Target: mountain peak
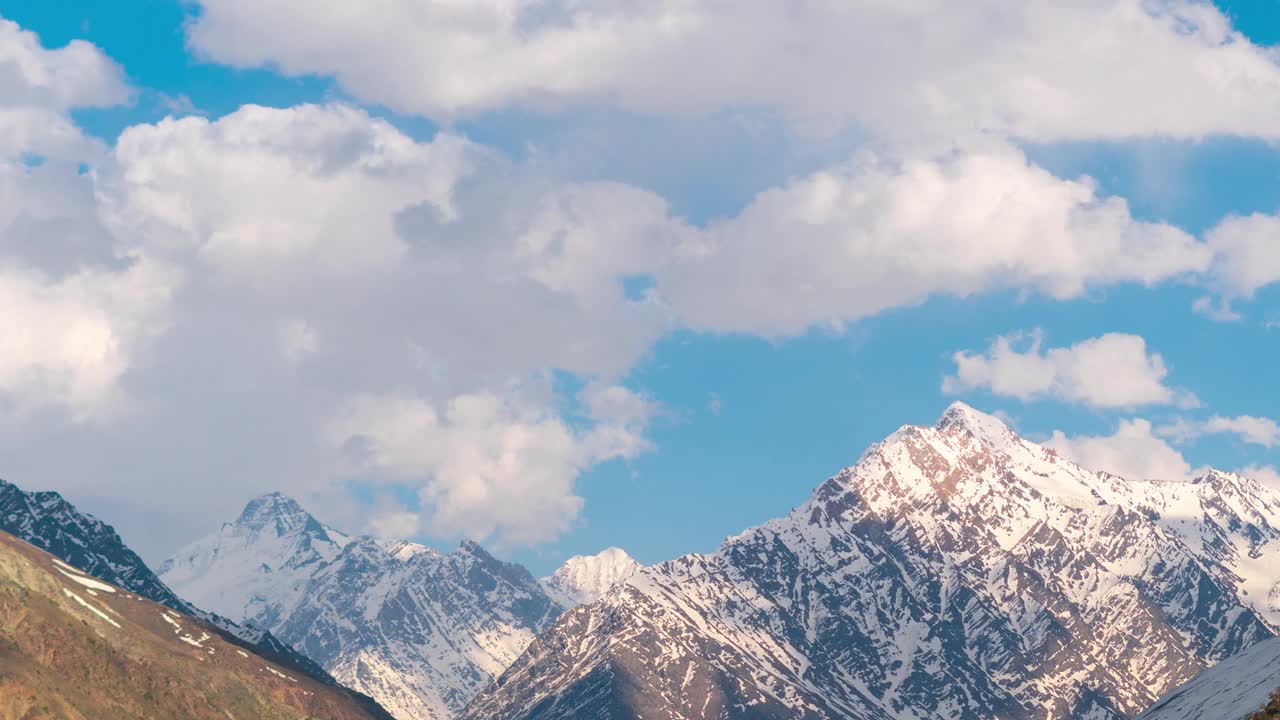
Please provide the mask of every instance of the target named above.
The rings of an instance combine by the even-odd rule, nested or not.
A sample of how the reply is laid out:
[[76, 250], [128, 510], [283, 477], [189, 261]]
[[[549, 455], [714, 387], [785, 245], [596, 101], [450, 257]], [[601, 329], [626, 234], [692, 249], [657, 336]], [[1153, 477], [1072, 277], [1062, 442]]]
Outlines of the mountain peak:
[[963, 402], [956, 401], [949, 406], [935, 426], [939, 432], [966, 432], [983, 443], [997, 448], [1005, 446], [1015, 434], [1005, 423], [996, 416], [982, 412]]
[[297, 501], [277, 491], [273, 491], [254, 498], [248, 502], [234, 525], [259, 530], [269, 527], [274, 527], [278, 535], [283, 535], [289, 532], [314, 525], [315, 529], [322, 530], [320, 525]]
[[564, 606], [570, 607], [595, 601], [615, 585], [625, 581], [643, 567], [621, 548], [611, 547], [595, 555], [571, 557], [550, 576], [542, 580], [542, 584], [549, 594]]

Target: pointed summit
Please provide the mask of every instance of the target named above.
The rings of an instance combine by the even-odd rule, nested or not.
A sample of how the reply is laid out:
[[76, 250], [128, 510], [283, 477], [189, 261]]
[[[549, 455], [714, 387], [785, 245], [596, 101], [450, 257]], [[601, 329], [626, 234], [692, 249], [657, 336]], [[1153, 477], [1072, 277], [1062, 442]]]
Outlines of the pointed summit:
[[323, 526], [295, 500], [277, 491], [273, 491], [254, 498], [247, 503], [234, 525], [240, 527], [260, 531], [272, 526], [279, 537], [301, 529], [323, 532]]
[[1016, 435], [1005, 423], [995, 416], [979, 411], [965, 403], [956, 401], [949, 406], [935, 426], [939, 432], [966, 432], [985, 445], [998, 449], [1006, 446]]

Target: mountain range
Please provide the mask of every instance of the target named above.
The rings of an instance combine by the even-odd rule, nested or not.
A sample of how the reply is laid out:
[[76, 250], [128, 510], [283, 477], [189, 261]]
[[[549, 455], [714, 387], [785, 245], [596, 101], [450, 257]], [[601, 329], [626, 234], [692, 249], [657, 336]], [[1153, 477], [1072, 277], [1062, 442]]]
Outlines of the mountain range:
[[1049, 449], [1022, 439], [996, 418], [957, 403], [933, 427], [905, 426], [864, 453], [858, 462], [820, 485], [808, 500], [787, 515], [729, 538], [715, 553], [690, 555], [643, 569], [598, 601], [563, 614], [460, 716], [463, 720], [712, 719], [1068, 718], [1110, 720], [1131, 717], [1207, 667], [1275, 635], [1280, 615], [1277, 600], [1280, 559], [1280, 495], [1240, 475], [1211, 472], [1193, 483], [1127, 479], [1079, 467]]
[[[109, 599], [154, 599], [199, 643], [202, 632], [265, 659], [263, 667], [343, 693], [334, 680], [372, 697], [398, 720], [866, 720], [947, 719], [1121, 720], [1239, 720], [1265, 704], [1280, 680], [1280, 493], [1237, 474], [1209, 471], [1193, 482], [1132, 479], [1084, 468], [1018, 435], [996, 418], [957, 402], [932, 426], [904, 426], [820, 486], [792, 512], [729, 538], [715, 551], [643, 567], [618, 548], [570, 560], [542, 580], [467, 540], [447, 554], [413, 542], [350, 536], [320, 522], [292, 499], [274, 492], [252, 499], [237, 519], [181, 550], [153, 574], [108, 525], [79, 512], [55, 493], [26, 493], [0, 481], [0, 527], [60, 558], [72, 583], [105, 582], [122, 590]], [[103, 640], [97, 632], [73, 636], [80, 657]], [[93, 594], [74, 607], [68, 594], [56, 610], [92, 612]], [[350, 693], [365, 712], [382, 713], [372, 700]], [[118, 677], [110, 681], [126, 696], [131, 689]]]
[[401, 720], [440, 719], [452, 717], [517, 658], [540, 631], [566, 609], [595, 598], [640, 566], [616, 547], [597, 556], [572, 558], [552, 576], [540, 582], [521, 566], [497, 560], [477, 543], [466, 541], [448, 554], [411, 542], [349, 536], [318, 521], [295, 500], [274, 492], [251, 500], [237, 519], [179, 551], [159, 568], [161, 579], [189, 601], [245, 624], [267, 630], [315, 660], [343, 684], [372, 696]]

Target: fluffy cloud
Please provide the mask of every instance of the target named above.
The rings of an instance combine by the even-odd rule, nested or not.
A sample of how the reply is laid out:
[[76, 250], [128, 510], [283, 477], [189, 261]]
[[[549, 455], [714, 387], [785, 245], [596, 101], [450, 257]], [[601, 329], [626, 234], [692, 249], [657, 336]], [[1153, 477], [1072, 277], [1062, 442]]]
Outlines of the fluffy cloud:
[[[546, 408], [521, 405], [491, 393], [457, 396], [440, 409], [420, 399], [406, 396], [370, 396], [357, 399], [332, 429], [334, 439], [371, 469], [420, 482], [419, 496], [426, 513], [419, 519], [430, 532], [443, 535], [460, 534], [493, 539], [502, 544], [530, 544], [554, 539], [576, 519], [584, 501], [573, 492], [574, 481], [582, 471], [607, 460], [633, 457], [648, 446], [642, 435], [651, 409], [647, 400], [619, 386], [591, 388], [582, 398], [593, 421], [585, 430], [576, 429]], [[391, 518], [403, 528], [410, 515], [401, 513]]]
[[78, 421], [106, 415], [119, 408], [118, 383], [138, 345], [164, 328], [164, 312], [173, 283], [171, 271], [142, 260], [123, 272], [84, 271], [55, 282], [34, 273], [0, 272], [0, 307], [5, 308], [5, 321], [0, 326], [0, 398], [1, 415], [24, 414], [50, 404], [67, 408]]
[[0, 156], [8, 158], [25, 153], [57, 157], [78, 156], [97, 148], [96, 143], [86, 139], [66, 113], [73, 108], [104, 107], [119, 104], [128, 98], [129, 91], [120, 68], [93, 45], [77, 40], [60, 49], [48, 49], [42, 46], [37, 36], [0, 17]]
[[1046, 445], [1081, 466], [1133, 479], [1190, 480], [1196, 475], [1181, 453], [1153, 432], [1153, 425], [1147, 420], [1139, 418], [1121, 421], [1115, 433], [1107, 436], [1068, 436], [1056, 430]]
[[1216, 415], [1204, 421], [1194, 421], [1179, 417], [1174, 423], [1157, 428], [1157, 433], [1178, 442], [1189, 442], [1205, 434], [1229, 434], [1234, 435], [1244, 442], [1268, 448], [1280, 446], [1280, 424], [1269, 418], [1245, 415], [1234, 417]]
[[939, 158], [897, 160], [866, 157], [829, 171], [816, 173], [760, 195], [740, 215], [714, 225], [679, 246], [681, 252], [658, 275], [658, 287], [688, 325], [700, 330], [750, 332], [773, 337], [797, 334], [816, 325], [838, 325], [894, 307], [916, 304], [937, 293], [963, 297], [1000, 287], [1035, 290], [1060, 299], [1077, 297], [1091, 287], [1124, 282], [1150, 284], [1207, 268], [1210, 252], [1190, 235], [1168, 225], [1134, 221], [1123, 199], [1099, 197], [1090, 180], [1064, 181], [1031, 164], [1018, 151], [1000, 145]]
[[216, 61], [243, 67], [269, 65], [290, 74], [330, 74], [356, 96], [404, 111], [444, 118], [518, 104], [541, 108], [603, 103], [646, 113], [687, 113], [739, 107], [766, 107], [809, 124], [859, 124], [882, 136], [946, 138], [980, 132], [1038, 140], [1149, 135], [1193, 137], [1222, 133], [1275, 137], [1280, 120], [1280, 72], [1272, 55], [1233, 31], [1227, 18], [1210, 4], [1184, 1], [1090, 0], [1081, 3], [925, 2], [789, 3], [778, 0], [725, 4], [708, 0], [608, 1], [585, 4], [558, 0], [501, 0], [483, 3], [406, 0], [331, 4], [320, 14], [298, 0], [202, 0], [189, 29], [191, 46]]
[[417, 143], [386, 123], [348, 106], [304, 106], [282, 109], [247, 106], [214, 122], [196, 116], [127, 128], [118, 139], [113, 155], [117, 167], [106, 177], [102, 194], [109, 223], [119, 237], [137, 238], [155, 252], [162, 252], [244, 276], [274, 277], [281, 266], [344, 274], [398, 262], [408, 249], [395, 228], [396, 212], [421, 204], [446, 217], [451, 217], [450, 194], [458, 179], [468, 173], [473, 156], [481, 152], [463, 140], [444, 134], [431, 143]]
[[177, 278], [175, 269], [117, 246], [98, 220], [92, 181], [81, 165], [102, 161], [103, 146], [83, 135], [67, 114], [75, 108], [112, 106], [127, 99], [128, 90], [119, 67], [90, 44], [77, 40], [60, 49], [44, 49], [36, 36], [0, 18], [0, 306], [5, 313], [0, 332], [0, 420], [51, 408], [65, 410], [76, 422], [106, 417], [122, 407], [119, 383], [141, 346], [164, 329], [169, 298]]
[[[654, 298], [628, 298], [621, 278], [655, 269], [686, 231], [653, 194], [614, 183], [558, 184], [452, 135], [421, 143], [351, 106], [327, 105], [272, 109], [250, 106], [214, 121], [193, 117], [130, 127], [91, 181], [96, 211], [132, 278], [154, 268], [172, 269], [163, 315], [151, 324], [134, 323], [149, 295], [116, 293], [139, 301], [137, 310], [92, 296], [71, 309], [127, 308], [83, 329], [46, 310], [47, 333], [78, 333], [79, 345], [37, 334], [44, 363], [76, 364], [81, 381], [64, 380], [60, 394], [78, 406], [102, 401], [123, 378], [147, 412], [104, 428], [99, 439], [112, 455], [132, 449], [150, 479], [168, 476], [191, 455], [220, 459], [183, 472], [192, 485], [214, 481], [231, 504], [267, 485], [302, 494], [319, 490], [321, 509], [354, 476], [419, 487], [425, 509], [417, 526], [427, 533], [496, 538], [507, 544], [542, 542], [571, 523], [581, 502], [572, 488], [581, 472], [603, 461], [642, 453], [651, 406], [615, 383], [673, 322], [670, 309]], [[586, 379], [579, 421], [563, 413], [554, 392], [544, 387], [535, 399], [510, 390], [509, 382], [551, 370], [562, 369]], [[174, 513], [181, 501], [150, 480], [137, 480], [139, 500]], [[390, 506], [378, 510], [377, 532], [405, 527], [412, 512]], [[6, 365], [0, 360], [0, 386], [36, 387], [32, 374]], [[368, 445], [367, 464], [343, 465], [353, 448]], [[88, 473], [62, 486], [89, 492], [97, 487]], [[328, 443], [335, 422], [347, 430], [350, 443]], [[165, 318], [174, 320], [167, 333], [153, 338]], [[234, 418], [255, 418], [252, 431]]]
[[1245, 217], [1232, 216], [1225, 219], [1212, 228], [1206, 235], [1206, 241], [1215, 253], [1209, 280], [1228, 298], [1251, 298], [1258, 289], [1280, 280], [1280, 217], [1256, 213]]
[[[1168, 371], [1161, 356], [1147, 351], [1145, 340], [1137, 335], [1112, 333], [1081, 341], [1068, 347], [1044, 349], [1042, 332], [1037, 331], [1028, 336], [999, 336], [984, 355], [961, 350], [953, 355], [957, 371], [943, 380], [943, 391], [952, 394], [984, 388], [995, 394], [1026, 400], [1049, 396], [1098, 408], [1134, 407], [1144, 405], [1177, 403], [1184, 406], [1197, 404], [1193, 395], [1167, 387], [1165, 381]], [[1015, 348], [1016, 343], [1027, 345], [1023, 352]]]

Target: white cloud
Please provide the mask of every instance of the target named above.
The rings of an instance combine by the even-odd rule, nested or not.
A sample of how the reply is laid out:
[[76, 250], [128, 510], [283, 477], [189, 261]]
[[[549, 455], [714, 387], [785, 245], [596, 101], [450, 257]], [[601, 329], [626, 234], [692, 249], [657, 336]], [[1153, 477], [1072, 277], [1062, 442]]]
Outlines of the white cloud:
[[773, 337], [793, 335], [815, 326], [843, 324], [891, 308], [919, 303], [933, 295], [967, 296], [1001, 287], [1034, 290], [1059, 299], [1076, 298], [1092, 287], [1130, 282], [1148, 285], [1205, 269], [1211, 259], [1205, 246], [1172, 226], [1134, 221], [1123, 199], [1098, 197], [1090, 180], [1064, 181], [1029, 163], [1021, 153], [1004, 146], [933, 159], [890, 160], [867, 157], [760, 194], [739, 216], [717, 224], [679, 245], [676, 259], [657, 273], [658, 289], [688, 324], [698, 330], [753, 333]]
[[[576, 476], [593, 466], [613, 459], [633, 457], [649, 446], [642, 436], [649, 413], [647, 401], [620, 387], [600, 387], [587, 392], [584, 401], [595, 422], [585, 429], [574, 429], [548, 408], [521, 405], [491, 393], [457, 396], [440, 409], [416, 397], [388, 395], [360, 397], [333, 427], [333, 440], [359, 455], [367, 467], [402, 480], [416, 481], [424, 510], [420, 530], [443, 536], [461, 534], [480, 539], [492, 538], [501, 544], [532, 544], [553, 539], [573, 524], [584, 502], [573, 491]], [[398, 534], [407, 535], [406, 516], [396, 516]]]
[[1229, 298], [1251, 298], [1258, 289], [1280, 280], [1280, 217], [1256, 213], [1248, 216], [1231, 216], [1221, 221], [1206, 234], [1206, 242], [1214, 250], [1214, 260], [1210, 273], [1210, 281], [1227, 297], [1222, 301], [1224, 308]]
[[1204, 421], [1192, 421], [1179, 417], [1174, 423], [1157, 429], [1158, 434], [1171, 438], [1176, 442], [1188, 442], [1206, 434], [1229, 434], [1234, 435], [1244, 442], [1269, 448], [1280, 446], [1280, 424], [1269, 418], [1244, 415], [1233, 417], [1216, 415]]
[[[984, 388], [997, 395], [1014, 397], [1024, 401], [1044, 397], [1053, 397], [1098, 408], [1132, 407], [1157, 404], [1196, 405], [1195, 396], [1166, 386], [1165, 381], [1168, 371], [1160, 354], [1149, 353], [1142, 337], [1130, 334], [1112, 333], [1081, 341], [1068, 347], [1043, 349], [1043, 334], [1038, 330], [1028, 335], [999, 336], [985, 354], [961, 351], [952, 355], [957, 371], [943, 380], [943, 392], [953, 394]], [[1025, 350], [1017, 350], [1014, 345], [1025, 345]]]
[[395, 229], [396, 212], [422, 203], [451, 218], [451, 190], [482, 151], [461, 139], [443, 134], [431, 143], [417, 143], [386, 123], [351, 107], [305, 105], [280, 110], [249, 105], [214, 122], [195, 116], [130, 127], [119, 136], [113, 155], [117, 168], [104, 178], [103, 198], [108, 221], [119, 237], [138, 237], [154, 250], [181, 257], [190, 252], [196, 261], [249, 278], [270, 278], [285, 265], [338, 274], [360, 272], [399, 261], [409, 249]]
[[0, 306], [6, 311], [0, 332], [0, 398], [7, 399], [8, 409], [21, 415], [49, 404], [66, 406], [78, 420], [86, 420], [118, 409], [118, 383], [139, 343], [162, 330], [166, 321], [165, 310], [174, 279], [170, 270], [142, 260], [123, 272], [84, 271], [55, 282], [36, 273], [0, 272]]
[[1280, 124], [1280, 72], [1272, 54], [1233, 31], [1227, 18], [1210, 4], [1184, 1], [1092, 0], [1074, 3], [1008, 3], [888, 2], [790, 3], [779, 0], [727, 4], [703, 0], [568, 2], [560, 0], [499, 0], [485, 3], [407, 0], [330, 3], [321, 14], [298, 0], [200, 0], [200, 12], [189, 27], [191, 45], [214, 60], [242, 67], [270, 65], [290, 74], [329, 74], [356, 96], [403, 111], [445, 118], [519, 104], [539, 108], [605, 104], [646, 113], [692, 113], [743, 107], [769, 107], [808, 125], [858, 124], [881, 136], [917, 139], [984, 133], [1033, 139], [1126, 138], [1142, 135], [1193, 137], [1222, 133], [1274, 137]]
[[1254, 480], [1274, 490], [1280, 491], [1280, 471], [1275, 466], [1254, 464], [1240, 469], [1237, 473]]
[[1089, 469], [1107, 472], [1131, 479], [1192, 480], [1196, 474], [1180, 452], [1153, 433], [1152, 425], [1148, 420], [1137, 418], [1121, 421], [1115, 433], [1108, 436], [1068, 436], [1057, 430], [1045, 445], [1055, 450], [1071, 461]]
[[74, 108], [113, 106], [129, 98], [121, 69], [91, 44], [76, 40], [61, 49], [44, 49], [36, 36], [0, 18], [0, 307], [5, 312], [0, 334], [0, 420], [53, 407], [66, 410], [76, 422], [102, 418], [121, 408], [122, 394], [118, 384], [141, 346], [165, 327], [169, 298], [178, 277], [174, 269], [145, 256], [118, 248], [98, 221], [91, 179], [79, 165], [101, 161], [102, 145], [82, 134], [67, 113]]

